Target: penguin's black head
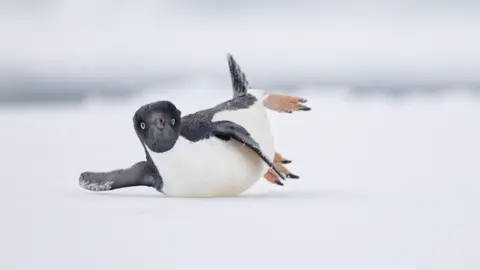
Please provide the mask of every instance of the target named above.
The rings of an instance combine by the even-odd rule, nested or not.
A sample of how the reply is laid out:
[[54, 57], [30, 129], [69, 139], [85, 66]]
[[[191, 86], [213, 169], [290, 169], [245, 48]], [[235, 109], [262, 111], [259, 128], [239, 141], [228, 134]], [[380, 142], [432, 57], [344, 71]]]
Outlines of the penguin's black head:
[[168, 151], [174, 146], [180, 134], [181, 123], [181, 113], [174, 104], [168, 101], [159, 101], [153, 103], [147, 104], [139, 108], [136, 112], [133, 118], [134, 126], [136, 133], [144, 145], [154, 152], [160, 153]]

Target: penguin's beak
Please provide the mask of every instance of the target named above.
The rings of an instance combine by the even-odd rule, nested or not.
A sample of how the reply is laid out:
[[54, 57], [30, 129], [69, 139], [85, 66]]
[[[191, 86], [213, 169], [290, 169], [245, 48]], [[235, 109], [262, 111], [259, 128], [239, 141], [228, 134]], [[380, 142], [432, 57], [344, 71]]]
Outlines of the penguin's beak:
[[162, 116], [159, 116], [155, 121], [155, 126], [161, 130], [165, 127], [165, 122]]

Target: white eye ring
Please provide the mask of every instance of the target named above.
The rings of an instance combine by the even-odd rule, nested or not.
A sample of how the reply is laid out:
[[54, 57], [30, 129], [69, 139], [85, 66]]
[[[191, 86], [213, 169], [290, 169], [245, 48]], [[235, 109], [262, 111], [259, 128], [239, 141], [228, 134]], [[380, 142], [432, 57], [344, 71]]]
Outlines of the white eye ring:
[[141, 129], [145, 129], [146, 126], [144, 122], [141, 122], [140, 125]]
[[172, 118], [171, 121], [172, 125], [175, 125], [175, 118]]

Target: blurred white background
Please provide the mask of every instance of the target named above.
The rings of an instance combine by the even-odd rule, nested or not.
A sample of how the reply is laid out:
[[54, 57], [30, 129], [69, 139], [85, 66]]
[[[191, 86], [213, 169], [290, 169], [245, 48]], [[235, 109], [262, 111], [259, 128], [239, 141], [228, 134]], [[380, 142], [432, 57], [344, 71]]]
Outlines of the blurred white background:
[[263, 87], [274, 87], [286, 90], [313, 85], [341, 85], [362, 93], [376, 92], [408, 94], [414, 91], [432, 92], [470, 87], [469, 91], [477, 91], [479, 86], [480, 52], [480, 3], [476, 1], [316, 1], [310, 0], [286, 1], [167, 1], [135, 1], [131, 0], [113, 1], [83, 1], [40, 0], [36, 1], [0, 1], [0, 100], [49, 99], [79, 99], [90, 93], [116, 95], [136, 92], [151, 85], [165, 85], [195, 77], [219, 81], [227, 75], [224, 53], [231, 52], [249, 72], [249, 77]]

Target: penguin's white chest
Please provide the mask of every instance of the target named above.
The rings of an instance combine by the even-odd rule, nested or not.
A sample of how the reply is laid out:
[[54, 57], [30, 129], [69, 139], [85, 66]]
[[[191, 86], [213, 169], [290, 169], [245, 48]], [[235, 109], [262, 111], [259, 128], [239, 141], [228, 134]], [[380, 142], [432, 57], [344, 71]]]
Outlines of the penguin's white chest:
[[[235, 196], [245, 191], [260, 179], [268, 171], [268, 166], [249, 148], [234, 140], [224, 141], [214, 137], [196, 142], [191, 142], [181, 137], [170, 151], [160, 154], [149, 151], [151, 156], [161, 175], [164, 183], [163, 191], [167, 196], [180, 197], [216, 197]], [[272, 160], [274, 155], [273, 140], [270, 130], [270, 125], [264, 107], [260, 101], [247, 109], [221, 112], [216, 115], [212, 121], [228, 120], [243, 126], [259, 144], [265, 155]]]

